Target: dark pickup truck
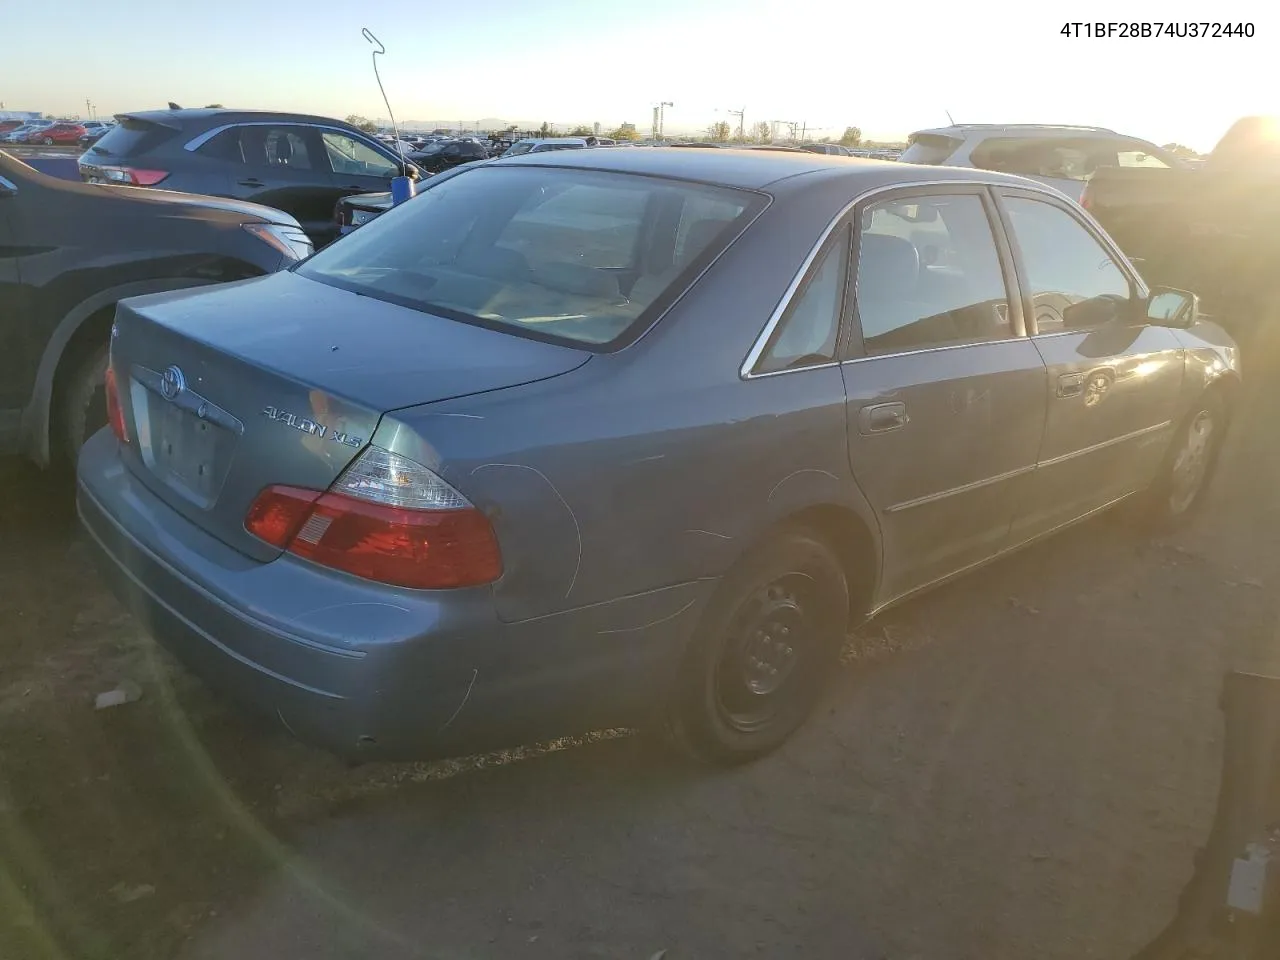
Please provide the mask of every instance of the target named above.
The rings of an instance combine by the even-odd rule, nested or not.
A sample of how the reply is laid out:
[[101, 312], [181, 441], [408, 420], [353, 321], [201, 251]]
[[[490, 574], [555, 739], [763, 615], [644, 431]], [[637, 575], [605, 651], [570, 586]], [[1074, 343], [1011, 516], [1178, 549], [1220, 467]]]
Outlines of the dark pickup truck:
[[1273, 297], [1277, 249], [1280, 245], [1280, 121], [1253, 117], [1237, 121], [1202, 164], [1177, 168], [1098, 168], [1089, 183], [1081, 202], [1132, 259], [1140, 261], [1143, 276], [1152, 283], [1191, 290], [1201, 295], [1205, 312], [1232, 326], [1257, 315], [1264, 299]]

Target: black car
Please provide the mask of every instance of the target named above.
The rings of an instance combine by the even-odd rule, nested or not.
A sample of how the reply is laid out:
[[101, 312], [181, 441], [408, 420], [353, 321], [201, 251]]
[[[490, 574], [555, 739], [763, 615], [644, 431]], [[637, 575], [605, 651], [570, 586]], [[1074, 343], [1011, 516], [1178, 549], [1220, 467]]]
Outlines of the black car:
[[170, 192], [87, 184], [49, 177], [0, 150], [0, 455], [25, 453], [42, 466], [56, 460], [72, 460], [82, 441], [107, 421], [103, 382], [115, 305], [125, 298], [262, 275], [290, 265], [310, 254], [313, 247], [295, 219], [281, 211], [238, 201]]
[[455, 140], [429, 144], [422, 149], [409, 154], [409, 160], [425, 171], [435, 173], [465, 163], [489, 158], [489, 152], [483, 144], [474, 140]]
[[389, 189], [391, 179], [398, 175], [420, 176], [420, 171], [375, 138], [344, 122], [318, 116], [219, 109], [171, 109], [118, 115], [116, 126], [79, 158], [79, 172], [84, 181], [151, 187], [246, 200], [284, 210], [297, 219], [318, 247], [337, 237], [332, 216], [335, 203], [345, 195]]

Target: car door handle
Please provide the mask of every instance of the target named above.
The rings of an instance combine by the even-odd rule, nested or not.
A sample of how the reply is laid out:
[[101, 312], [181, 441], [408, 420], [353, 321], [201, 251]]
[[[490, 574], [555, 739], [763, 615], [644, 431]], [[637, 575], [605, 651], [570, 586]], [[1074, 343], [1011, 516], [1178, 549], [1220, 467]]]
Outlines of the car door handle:
[[251, 187], [258, 187], [265, 186], [265, 183], [255, 178], [249, 178], [247, 179], [243, 179], [236, 181], [239, 185]]
[[1071, 398], [1079, 396], [1084, 392], [1085, 374], [1081, 373], [1061, 375], [1058, 380], [1057, 394], [1058, 398]]
[[909, 420], [905, 404], [900, 402], [890, 402], [863, 407], [859, 412], [859, 429], [862, 434], [868, 434], [886, 432], [898, 429], [906, 425]]

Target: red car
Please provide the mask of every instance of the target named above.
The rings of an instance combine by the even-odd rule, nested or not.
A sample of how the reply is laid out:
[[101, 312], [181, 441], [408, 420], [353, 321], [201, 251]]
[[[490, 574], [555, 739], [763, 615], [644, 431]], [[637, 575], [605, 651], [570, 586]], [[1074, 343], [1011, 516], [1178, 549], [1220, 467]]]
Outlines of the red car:
[[23, 125], [25, 121], [19, 120], [0, 120], [0, 137]]
[[26, 142], [30, 144], [59, 145], [78, 145], [80, 137], [85, 136], [86, 130], [84, 126], [75, 122], [59, 122], [51, 126], [34, 132], [28, 136]]

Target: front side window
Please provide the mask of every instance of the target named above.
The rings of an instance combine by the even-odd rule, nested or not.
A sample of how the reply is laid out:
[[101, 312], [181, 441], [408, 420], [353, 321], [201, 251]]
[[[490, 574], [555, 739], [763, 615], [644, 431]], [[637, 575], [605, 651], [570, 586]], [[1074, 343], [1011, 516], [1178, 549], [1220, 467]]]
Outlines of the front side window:
[[1007, 292], [990, 222], [980, 196], [972, 195], [930, 196], [881, 202], [868, 207], [861, 216], [855, 301], [866, 352], [872, 355], [1012, 338]]
[[397, 165], [389, 158], [366, 143], [351, 136], [334, 131], [325, 131], [321, 135], [330, 166], [334, 173], [361, 176], [369, 176], [387, 178], [396, 176], [399, 172]]
[[[305, 262], [299, 274], [369, 296], [464, 321], [474, 321], [550, 339], [602, 346], [624, 341], [648, 308], [691, 272], [699, 257], [728, 242], [732, 227], [757, 211], [763, 200], [751, 193], [638, 176], [554, 168], [481, 166], [427, 187], [414, 201], [393, 209]], [[682, 258], [675, 257], [676, 226], [687, 201], [706, 198], [727, 203], [731, 218], [685, 242]]]
[[757, 373], [773, 372], [830, 362], [835, 359], [849, 254], [849, 232], [847, 228], [840, 232], [812, 268], [804, 286], [792, 301], [777, 327], [757, 367]]
[[1012, 229], [1013, 239], [1020, 249], [1038, 332], [1042, 334], [1094, 327], [1110, 321], [1112, 311], [1097, 308], [1102, 300], [1112, 300], [1118, 309], [1133, 296], [1129, 280], [1108, 251], [1083, 225], [1064, 209], [1051, 203], [1019, 197], [1009, 197], [1004, 199]]

